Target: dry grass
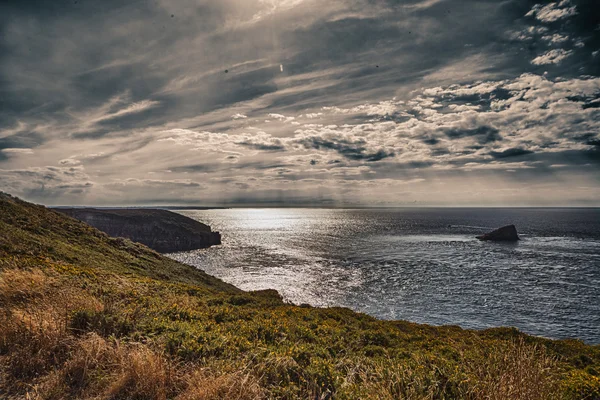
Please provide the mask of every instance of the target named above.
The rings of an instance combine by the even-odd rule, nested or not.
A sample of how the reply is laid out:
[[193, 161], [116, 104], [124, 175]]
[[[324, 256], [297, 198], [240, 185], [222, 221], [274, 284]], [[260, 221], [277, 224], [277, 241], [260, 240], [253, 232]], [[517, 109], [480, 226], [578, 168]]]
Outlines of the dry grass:
[[[430, 400], [448, 398], [455, 398], [477, 400], [546, 400], [565, 398], [560, 394], [557, 360], [549, 356], [543, 347], [527, 344], [521, 339], [517, 339], [484, 351], [477, 351], [462, 355], [459, 369], [434, 358], [414, 356], [408, 361], [401, 364], [392, 361], [371, 363], [352, 361], [346, 362], [346, 378], [342, 386], [342, 393], [358, 393], [362, 399], [382, 399]], [[476, 346], [477, 350], [486, 346]]]
[[[339, 358], [334, 365], [324, 364], [315, 381], [293, 357], [270, 356], [261, 361], [238, 364], [218, 363], [209, 368], [210, 360], [198, 360], [184, 364], [175, 357], [164, 353], [159, 343], [122, 342], [115, 338], [71, 329], [77, 310], [108, 311], [114, 306], [105, 307], [97, 298], [88, 296], [38, 269], [24, 270], [3, 270], [0, 281], [4, 303], [0, 317], [0, 352], [4, 382], [0, 382], [0, 394], [22, 394], [32, 399], [56, 400], [69, 398], [102, 399], [210, 400], [215, 399], [252, 400], [271, 398], [354, 399], [388, 399], [427, 400], [453, 398], [480, 400], [549, 400], [562, 398], [560, 392], [557, 360], [549, 355], [544, 347], [527, 343], [522, 339], [495, 342], [491, 345], [472, 335], [470, 347], [455, 343], [459, 363], [452, 363], [434, 355], [414, 354], [407, 359], [351, 357]], [[192, 311], [199, 303], [191, 297], [168, 298], [168, 303], [177, 301], [179, 307]]]
[[0, 271], [0, 302], [5, 305], [29, 301], [35, 298], [40, 297], [47, 291], [49, 286], [52, 284], [52, 280], [38, 268], [28, 270], [12, 269], [8, 271]]
[[392, 360], [373, 362], [365, 362], [365, 360], [348, 360], [343, 367], [347, 373], [338, 396], [339, 398], [348, 399], [355, 398], [384, 400], [403, 399], [408, 400], [443, 399], [448, 392], [446, 385], [448, 380], [446, 376], [447, 372], [437, 366], [432, 366], [430, 360], [416, 356], [402, 365]]
[[[177, 370], [172, 370], [167, 359], [159, 353], [140, 345], [123, 345], [116, 341], [112, 342], [91, 333], [85, 337], [72, 341], [69, 354], [62, 363], [58, 363], [51, 369], [46, 369], [46, 374], [40, 376], [26, 393], [26, 397], [41, 400], [53, 400], [74, 398], [131, 399], [152, 399], [161, 400], [172, 398], [177, 389]], [[11, 375], [19, 374], [21, 377], [23, 372], [12, 369]], [[16, 354], [22, 358], [25, 354]], [[33, 359], [36, 354], [29, 354]]]
[[49, 290], [49, 278], [39, 270], [30, 271], [14, 269], [2, 271], [0, 283], [3, 306], [0, 315], [0, 355], [1, 371], [0, 394], [16, 396], [20, 393], [27, 399], [54, 400], [73, 398], [90, 399], [149, 399], [164, 400], [175, 397], [180, 400], [205, 399], [230, 399], [245, 400], [266, 398], [256, 378], [249, 373], [210, 373], [205, 369], [199, 369], [190, 364], [184, 367], [180, 366], [161, 352], [141, 343], [124, 344], [115, 339], [104, 338], [94, 333], [82, 334], [71, 328], [69, 319], [79, 307], [100, 311], [104, 308], [98, 300], [78, 294], [74, 296], [68, 288]]
[[119, 361], [118, 348], [94, 333], [90, 333], [76, 342], [70, 358], [66, 362], [58, 375], [59, 381], [55, 384], [60, 385], [62, 384], [65, 390], [73, 394], [92, 393], [99, 392], [112, 378], [113, 370], [119, 366]]
[[107, 393], [108, 397], [114, 399], [125, 399], [140, 400], [149, 399], [164, 400], [172, 390], [173, 372], [169, 362], [162, 354], [157, 353], [146, 347], [142, 346], [137, 346], [127, 349], [120, 349], [117, 353], [119, 357], [118, 363], [119, 369], [116, 381], [108, 388]]
[[[12, 380], [13, 394], [25, 392], [24, 398], [40, 400], [54, 400], [75, 398], [90, 399], [164, 400], [172, 398], [179, 400], [215, 400], [220, 399], [243, 400], [258, 400], [267, 398], [256, 377], [249, 373], [240, 372], [217, 374], [190, 364], [186, 366], [177, 366], [163, 354], [141, 344], [121, 344], [118, 340], [111, 341], [92, 333], [77, 339], [71, 337], [68, 341], [61, 335], [49, 341], [49, 336], [42, 336], [38, 331], [25, 335], [21, 343], [31, 341], [31, 345], [11, 349], [10, 354], [8, 375]], [[56, 358], [50, 364], [48, 354], [63, 354], [60, 360]], [[17, 378], [33, 381], [33, 385], [20, 384]], [[66, 345], [60, 350], [57, 346], [58, 342]], [[7, 332], [5, 328], [0, 328], [1, 332]], [[15, 336], [12, 343], [17, 344]], [[30, 375], [34, 370], [35, 376]]]
[[210, 373], [205, 370], [201, 369], [192, 373], [186, 380], [187, 387], [180, 395], [176, 397], [176, 400], [218, 400], [222, 399], [239, 400], [259, 400], [267, 398], [266, 391], [262, 388], [258, 379], [253, 374], [241, 372], [218, 374]]
[[45, 313], [40, 310], [35, 310], [24, 315], [20, 313], [5, 309], [0, 316], [0, 354], [4, 354], [5, 371], [15, 387], [20, 387], [28, 380], [35, 379], [43, 375], [52, 367], [60, 364], [67, 358], [73, 339], [65, 330], [64, 320], [58, 319], [51, 313]]
[[507, 399], [520, 400], [546, 400], [559, 399], [560, 388], [558, 384], [557, 373], [558, 367], [556, 359], [548, 355], [546, 349], [537, 345], [528, 345], [522, 338], [514, 341], [509, 341], [505, 345], [487, 349], [481, 356], [477, 362], [467, 362], [466, 366], [473, 377], [470, 384], [472, 388], [469, 394], [473, 399], [503, 400]]

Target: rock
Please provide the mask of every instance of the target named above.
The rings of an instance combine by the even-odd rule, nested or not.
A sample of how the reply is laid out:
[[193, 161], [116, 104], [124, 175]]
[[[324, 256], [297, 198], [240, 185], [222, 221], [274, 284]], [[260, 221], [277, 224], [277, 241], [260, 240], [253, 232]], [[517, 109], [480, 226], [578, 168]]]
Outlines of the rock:
[[211, 227], [177, 213], [165, 210], [151, 209], [103, 209], [81, 208], [61, 208], [55, 210], [87, 223], [113, 237], [123, 237], [143, 244], [160, 253], [166, 253], [192, 250], [221, 244], [221, 236], [219, 232], [212, 232]]
[[517, 233], [516, 227], [513, 225], [508, 225], [497, 229], [491, 232], [475, 237], [478, 239], [484, 241], [516, 241], [520, 240], [520, 239]]

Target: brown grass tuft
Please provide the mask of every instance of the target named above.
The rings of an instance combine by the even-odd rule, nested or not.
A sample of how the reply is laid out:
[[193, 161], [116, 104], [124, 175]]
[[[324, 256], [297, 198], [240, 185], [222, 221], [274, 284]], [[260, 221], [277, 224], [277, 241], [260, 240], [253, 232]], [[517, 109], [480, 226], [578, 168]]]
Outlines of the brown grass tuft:
[[557, 363], [556, 359], [548, 355], [546, 349], [540, 346], [528, 344], [522, 338], [507, 342], [505, 346], [490, 347], [487, 352], [480, 354], [481, 358], [475, 362], [467, 362], [467, 368], [473, 376], [473, 380], [470, 384], [471, 388], [469, 394], [471, 398], [477, 399], [500, 400], [549, 400], [561, 398], [557, 376]]
[[58, 365], [64, 361], [68, 355], [69, 349], [72, 343], [72, 338], [65, 330], [64, 322], [51, 313], [45, 313], [39, 310], [24, 314], [15, 313], [5, 310], [0, 316], [0, 354], [5, 354], [5, 371], [8, 375], [9, 379], [18, 381], [37, 378], [54, 366]]
[[122, 399], [141, 400], [152, 399], [159, 400], [166, 399], [171, 390], [172, 378], [173, 376], [172, 367], [168, 360], [161, 354], [154, 352], [147, 347], [140, 345], [128, 350], [117, 347], [119, 358], [118, 363], [120, 370], [115, 382], [109, 388], [107, 393], [109, 398], [116, 399]]
[[0, 272], [0, 303], [4, 305], [27, 301], [43, 295], [51, 282], [50, 278], [39, 269], [35, 268], [30, 270], [12, 269], [5, 270]]
[[78, 393], [90, 388], [90, 386], [97, 386], [101, 385], [110, 379], [110, 375], [117, 366], [120, 358], [117, 353], [115, 346], [110, 344], [108, 341], [94, 333], [90, 333], [86, 337], [79, 340], [71, 357], [65, 364], [61, 372], [62, 379], [70, 389], [71, 393]]
[[211, 374], [204, 370], [198, 370], [186, 379], [187, 387], [185, 391], [176, 398], [176, 400], [218, 400], [222, 399], [237, 400], [256, 400], [265, 399], [266, 395], [264, 391], [261, 387], [257, 378], [249, 373], [240, 372], [217, 375]]

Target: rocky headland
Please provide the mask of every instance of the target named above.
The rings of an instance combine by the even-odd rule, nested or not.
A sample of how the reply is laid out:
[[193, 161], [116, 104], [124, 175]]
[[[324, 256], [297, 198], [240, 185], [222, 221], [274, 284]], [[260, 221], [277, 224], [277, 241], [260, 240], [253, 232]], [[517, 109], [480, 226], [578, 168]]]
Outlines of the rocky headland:
[[221, 244], [221, 236], [219, 232], [213, 232], [210, 226], [173, 212], [159, 209], [104, 209], [82, 208], [58, 208], [57, 211], [82, 221], [114, 237], [123, 237], [143, 244], [158, 252], [166, 253], [199, 249]]

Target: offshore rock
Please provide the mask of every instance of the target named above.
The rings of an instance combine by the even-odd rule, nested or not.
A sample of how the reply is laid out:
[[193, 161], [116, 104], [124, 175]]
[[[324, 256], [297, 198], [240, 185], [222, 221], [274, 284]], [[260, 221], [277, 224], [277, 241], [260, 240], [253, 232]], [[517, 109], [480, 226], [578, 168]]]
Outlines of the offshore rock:
[[55, 210], [82, 221], [114, 237], [122, 237], [141, 243], [158, 252], [165, 253], [194, 250], [221, 244], [221, 236], [219, 232], [212, 232], [211, 227], [187, 217], [167, 210], [151, 209], [104, 209], [82, 208], [60, 208]]
[[517, 233], [516, 227], [513, 225], [508, 225], [497, 229], [493, 231], [476, 237], [478, 239], [484, 241], [507, 241], [512, 242], [520, 240], [520, 239]]

